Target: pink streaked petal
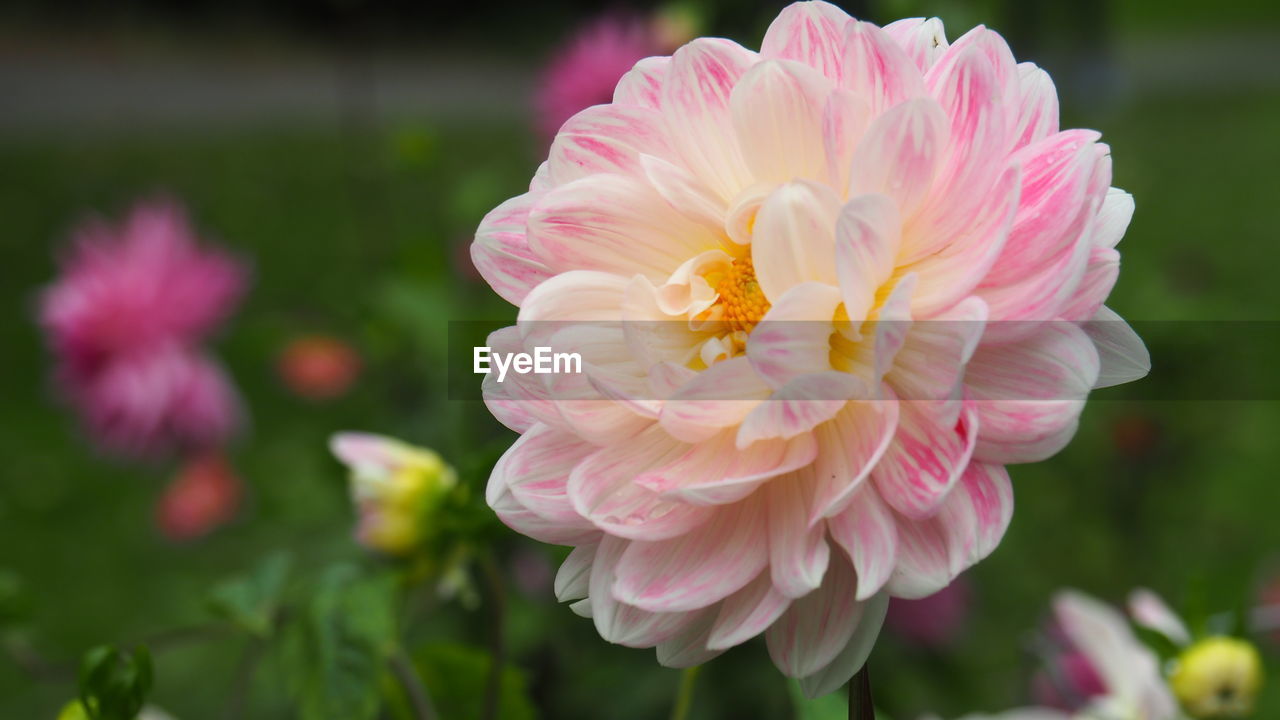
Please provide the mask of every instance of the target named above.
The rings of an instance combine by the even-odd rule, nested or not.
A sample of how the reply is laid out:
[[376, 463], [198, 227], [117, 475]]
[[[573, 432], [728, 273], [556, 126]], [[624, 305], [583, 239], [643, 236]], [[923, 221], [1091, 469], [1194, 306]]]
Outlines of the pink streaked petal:
[[1086, 189], [1097, 160], [1094, 144], [1100, 134], [1090, 130], [1069, 130], [1029, 146], [1013, 156], [1013, 161], [1021, 165], [1023, 172], [1019, 206], [1004, 249], [984, 281], [988, 285], [1006, 284], [1037, 270], [1058, 257], [1079, 234], [1069, 234], [1086, 200]]
[[598, 544], [587, 544], [573, 548], [558, 570], [554, 582], [554, 592], [558, 601], [567, 602], [588, 597], [590, 572], [594, 562]]
[[976, 414], [963, 410], [957, 423], [953, 408], [960, 403], [916, 400], [899, 403], [898, 425], [893, 441], [873, 471], [872, 476], [883, 499], [898, 512], [915, 519], [930, 517], [943, 502], [964, 471], [972, 456], [979, 428]]
[[529, 244], [553, 271], [567, 271], [579, 269], [619, 273], [629, 278], [639, 271], [656, 283], [663, 281], [687, 259], [703, 251], [720, 247], [720, 237], [709, 228], [681, 214], [656, 192], [649, 181], [622, 175], [597, 174], [559, 186], [540, 198], [529, 216]]
[[717, 614], [717, 609], [707, 609], [696, 613], [697, 619], [691, 622], [677, 634], [657, 645], [656, 652], [658, 663], [667, 668], [687, 668], [702, 664], [716, 657], [724, 651], [709, 649], [707, 645]]
[[852, 160], [861, 140], [873, 118], [870, 101], [844, 88], [836, 88], [826, 98], [823, 113], [823, 143], [827, 158], [827, 181], [836, 191], [839, 197], [846, 197]]
[[706, 522], [683, 536], [652, 542], [633, 542], [623, 555], [616, 568], [617, 578], [613, 586], [614, 597], [624, 603], [655, 612], [689, 611], [709, 607], [741, 589], [758, 575], [768, 562], [768, 542], [758, 534], [765, 521], [765, 509], [762, 503], [753, 498], [733, 505], [718, 507]]
[[776, 590], [768, 572], [762, 572], [755, 579], [740, 590], [726, 598], [722, 604], [707, 642], [707, 648], [721, 650], [741, 644], [763, 632], [789, 607], [791, 601]]
[[819, 427], [815, 433], [819, 443], [819, 453], [814, 465], [817, 486], [813, 496], [808, 519], [810, 526], [818, 524], [822, 518], [833, 516], [853, 502], [858, 491], [886, 451], [895, 433], [899, 414], [899, 403], [890, 399], [865, 402], [851, 402], [830, 422]]
[[714, 515], [711, 510], [663, 499], [658, 494], [636, 483], [636, 477], [648, 471], [671, 463], [687, 451], [689, 446], [673, 441], [657, 426], [636, 436], [631, 442], [600, 449], [575, 466], [568, 479], [567, 491], [575, 511], [612, 535], [629, 538], [655, 540], [679, 536], [699, 526]]
[[793, 601], [790, 608], [765, 632], [770, 658], [784, 675], [796, 678], [814, 674], [835, 660], [851, 639], [861, 620], [866, 605], [856, 601], [856, 578], [852, 567], [847, 558], [838, 553], [832, 556], [822, 587], [801, 598]]
[[838, 283], [835, 270], [835, 221], [839, 211], [839, 201], [830, 187], [807, 181], [794, 181], [780, 186], [767, 196], [756, 215], [751, 248], [754, 267], [761, 288], [771, 303], [777, 305], [788, 291], [803, 283], [823, 283], [831, 287]]
[[522, 505], [515, 497], [507, 483], [509, 475], [495, 471], [491, 476], [486, 491], [486, 500], [500, 520], [516, 531], [542, 542], [565, 545], [578, 545], [596, 542], [602, 533], [594, 527], [585, 526], [578, 522], [567, 523], [549, 520]]
[[658, 110], [661, 105], [661, 88], [671, 63], [671, 57], [650, 57], [641, 60], [620, 79], [615, 89], [613, 98], [614, 104], [632, 106]]
[[658, 157], [643, 154], [640, 159], [645, 176], [661, 196], [675, 209], [690, 219], [715, 228], [721, 228], [729, 210], [724, 199], [705, 185], [685, 168]]
[[747, 357], [755, 370], [772, 387], [781, 388], [797, 377], [831, 370], [830, 355], [830, 338], [834, 330], [833, 315], [841, 300], [839, 290], [831, 285], [809, 281], [793, 287], [776, 299], [764, 318], [753, 330], [747, 344]]
[[1100, 368], [1094, 388], [1108, 387], [1133, 381], [1145, 377], [1151, 370], [1151, 361], [1149, 353], [1140, 337], [1118, 314], [1104, 306], [1100, 308], [1093, 318], [1082, 327], [1093, 341], [1098, 352]]
[[920, 317], [928, 318], [949, 308], [972, 293], [978, 287], [1004, 247], [1018, 204], [1020, 188], [1020, 168], [1015, 165], [1006, 170], [988, 194], [985, 206], [976, 211], [978, 220], [951, 238], [945, 250], [898, 270], [914, 272], [920, 277], [920, 288], [913, 298], [912, 311]]
[[528, 216], [536, 196], [530, 193], [511, 198], [488, 213], [481, 222], [470, 250], [472, 261], [479, 273], [498, 295], [518, 306], [533, 287], [550, 277], [551, 271], [529, 246], [526, 233]]
[[1060, 311], [1060, 316], [1066, 320], [1083, 321], [1092, 318], [1102, 306], [1117, 282], [1120, 269], [1120, 254], [1112, 248], [1096, 244], [1091, 248], [1084, 275], [1074, 295]]
[[1042, 69], [1031, 63], [1020, 63], [1018, 67], [1019, 75], [1018, 81], [1020, 101], [1017, 122], [1012, 134], [1014, 141], [1012, 149], [1016, 150], [1059, 132], [1059, 103], [1055, 85], [1049, 75]]
[[893, 367], [885, 376], [900, 400], [943, 400], [955, 397], [965, 367], [979, 343], [986, 325], [987, 311], [985, 303], [980, 298], [970, 297], [928, 321], [919, 321], [912, 323], [902, 347], [895, 357]]
[[539, 424], [518, 439], [495, 465], [487, 491], [487, 501], [494, 502], [504, 485], [521, 505], [551, 521], [586, 528], [590, 526], [574, 509], [567, 495], [566, 488], [568, 477], [573, 468], [597, 449], [572, 434]]
[[1182, 620], [1165, 602], [1160, 596], [1146, 588], [1138, 588], [1129, 594], [1128, 605], [1130, 614], [1138, 625], [1159, 632], [1177, 645], [1182, 646], [1191, 642], [1191, 634]]
[[883, 29], [903, 50], [919, 69], [921, 73], [927, 72], [937, 60], [949, 48], [943, 23], [938, 17], [932, 18], [909, 18], [896, 21], [886, 25]]
[[568, 120], [556, 135], [551, 147], [548, 162], [551, 183], [560, 185], [597, 173], [614, 173], [641, 176], [640, 155], [644, 154], [668, 159], [674, 156], [668, 144], [660, 112], [652, 109], [612, 105], [598, 105], [583, 110]]
[[799, 678], [799, 684], [804, 695], [811, 699], [832, 693], [848, 683], [855, 673], [862, 668], [874, 646], [887, 613], [889, 597], [885, 592], [867, 600], [860, 620], [855, 631], [839, 654], [827, 665], [815, 673]]
[[768, 480], [812, 463], [817, 453], [817, 443], [811, 436], [803, 435], [790, 440], [773, 439], [760, 441], [740, 450], [734, 444], [734, 431], [729, 429], [708, 440], [691, 446], [687, 452], [672, 463], [639, 475], [636, 482], [666, 498], [701, 506], [730, 504], [743, 499]]
[[807, 375], [794, 379], [753, 410], [744, 420], [737, 433], [737, 447], [745, 448], [760, 440], [775, 438], [788, 439], [809, 431], [834, 417], [851, 398], [868, 398], [872, 393], [864, 381], [850, 374], [836, 371], [829, 371], [813, 375]]
[[813, 467], [809, 466], [789, 475], [771, 480], [763, 492], [768, 514], [767, 522], [770, 572], [774, 587], [782, 594], [792, 599], [804, 596], [820, 587], [830, 559], [830, 549], [826, 540], [826, 523], [810, 524], [808, 515], [818, 483]]
[[665, 402], [659, 418], [663, 428], [674, 437], [687, 442], [700, 442], [717, 434], [721, 429], [738, 425], [762, 401], [769, 396], [771, 390], [745, 357], [737, 357], [717, 363], [688, 381]]
[[920, 70], [897, 43], [883, 30], [868, 22], [857, 21], [846, 25], [841, 86], [869, 100], [874, 115], [879, 115], [894, 106], [910, 98], [924, 95], [925, 89]]
[[777, 58], [798, 61], [816, 70], [833, 81], [839, 81], [841, 73], [845, 26], [852, 21], [851, 17], [841, 9], [827, 2], [816, 1], [792, 4], [786, 7], [771, 24], [763, 39], [760, 53], [763, 58]]
[[774, 185], [766, 183], [756, 183], [743, 190], [734, 200], [724, 221], [724, 230], [733, 242], [744, 246], [752, 243], [755, 222], [760, 208], [768, 197], [776, 189]]
[[1063, 322], [1042, 323], [1035, 333], [1017, 342], [993, 346], [981, 345], [970, 362], [965, 376], [966, 404], [979, 416], [980, 432], [976, 457], [986, 462], [1003, 463], [1030, 462], [1044, 459], [1060, 450], [1072, 437], [1085, 398], [1097, 379], [1100, 367], [1098, 353], [1088, 335], [1074, 324]]
[[[980, 189], [989, 188], [1006, 168], [1007, 148], [1005, 109], [995, 68], [982, 50], [971, 44], [952, 60], [940, 60], [928, 74], [930, 91], [950, 119], [949, 140], [929, 198], [911, 224], [913, 231], [904, 234], [903, 263], [915, 262], [950, 245], [955, 237], [982, 219], [976, 212], [991, 201]], [[948, 56], [957, 51], [958, 44], [948, 49]]]
[[616, 570], [624, 554], [632, 544], [626, 540], [605, 535], [598, 548], [590, 574], [589, 592], [591, 616], [600, 635], [606, 641], [631, 647], [652, 647], [677, 635], [700, 616], [696, 613], [657, 613], [647, 611], [616, 601], [612, 593]]
[[988, 303], [990, 323], [983, 342], [994, 343], [1014, 342], [1036, 331], [1040, 321], [1051, 320], [1059, 315], [1076, 292], [1084, 276], [1093, 245], [1089, 231], [1090, 223], [1100, 201], [1095, 199], [1082, 210], [1067, 234], [1075, 236], [1074, 244], [1055, 261], [1008, 284], [979, 286], [974, 293]]
[[869, 194], [853, 198], [841, 208], [836, 228], [835, 266], [846, 314], [851, 320], [859, 321], [867, 317], [875, 301], [877, 291], [886, 283], [893, 271], [900, 240], [901, 221], [897, 205], [887, 195]]
[[874, 378], [878, 383], [892, 367], [896, 357], [904, 345], [912, 323], [911, 305], [918, 285], [918, 275], [911, 273], [898, 278], [881, 304], [872, 315], [874, 321], [869, 330], [872, 336], [874, 345]]
[[1132, 218], [1135, 207], [1132, 195], [1118, 188], [1113, 187], [1108, 190], [1101, 208], [1097, 216], [1093, 241], [1097, 245], [1113, 248], [1119, 243]]
[[827, 520], [832, 537], [848, 554], [854, 566], [858, 580], [856, 600], [863, 601], [878, 593], [888, 580], [895, 566], [898, 542], [896, 524], [892, 511], [885, 505], [872, 485], [864, 484], [855, 490], [846, 508]]
[[929, 596], [946, 587], [955, 578], [950, 568], [950, 558], [946, 538], [936, 521], [932, 519], [917, 521], [895, 515], [898, 542], [896, 554], [897, 562], [892, 574], [885, 586], [886, 592], [895, 597], [917, 599]]
[[[498, 373], [491, 370], [482, 380], [481, 387], [485, 403], [501, 423], [518, 432], [527, 432], [537, 421], [561, 428], [565, 427], [565, 422], [540, 376], [509, 373], [502, 383], [497, 381]], [[524, 344], [518, 327], [510, 326], [491, 333], [485, 343], [493, 352], [505, 354], [524, 351]]]
[[730, 96], [735, 85], [758, 57], [730, 40], [700, 37], [675, 52], [663, 85], [662, 110], [673, 142], [686, 167], [705, 184], [727, 201], [735, 197], [742, 188], [749, 184], [749, 172], [731, 128]]
[[1008, 473], [1004, 466], [973, 462], [968, 467], [954, 490], [949, 496], [934, 519], [947, 545], [950, 572], [957, 575], [988, 556], [999, 544], [1011, 520], [1014, 507], [1013, 492]]
[[747, 71], [731, 92], [731, 108], [734, 132], [747, 165], [755, 180], [771, 183], [788, 182], [798, 177], [818, 181], [825, 179], [826, 155], [822, 142], [823, 110], [827, 96], [833, 88], [830, 81], [808, 66], [788, 60], [763, 60]]
[[545, 335], [547, 330], [560, 327], [543, 324], [556, 322], [607, 323], [621, 320], [620, 309], [629, 278], [605, 272], [578, 270], [558, 274], [539, 285], [525, 298], [518, 315], [518, 325], [524, 338]]
[[853, 158], [849, 189], [851, 194], [882, 193], [893, 199], [902, 217], [909, 217], [915, 213], [929, 192], [948, 140], [948, 119], [939, 104], [931, 98], [913, 98], [885, 112], [871, 123]]

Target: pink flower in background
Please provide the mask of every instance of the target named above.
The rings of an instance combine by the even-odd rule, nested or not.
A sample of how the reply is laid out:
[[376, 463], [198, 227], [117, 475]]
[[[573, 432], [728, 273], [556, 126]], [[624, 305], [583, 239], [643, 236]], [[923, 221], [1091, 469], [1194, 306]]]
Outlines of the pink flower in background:
[[1008, 464], [1046, 459], [1069, 442], [1090, 389], [1142, 377], [1150, 363], [1140, 339], [1103, 304], [1118, 276], [1118, 243], [1134, 208], [1129, 194], [1110, 188], [1111, 158], [1093, 130], [1059, 130], [1055, 87], [1043, 70], [1015, 60], [1000, 35], [979, 26], [949, 45], [939, 20], [904, 20], [882, 28], [852, 19], [833, 5], [815, 2], [790, 5], [771, 25], [758, 54], [724, 39], [697, 39], [669, 56], [644, 59], [619, 81], [611, 104], [587, 108], [563, 125], [527, 193], [504, 203], [483, 219], [471, 251], [476, 265], [496, 292], [519, 307], [519, 324], [489, 337], [494, 352], [578, 352], [583, 373], [487, 375], [485, 399], [497, 418], [522, 435], [493, 470], [486, 497], [504, 523], [538, 540], [574, 546], [557, 579], [556, 592], [612, 643], [657, 648], [659, 662], [676, 667], [697, 664], [763, 633], [773, 662], [812, 696], [836, 689], [862, 665], [880, 628], [889, 596], [919, 598], [934, 594], [997, 546], [1013, 513]]
[[952, 643], [963, 629], [969, 617], [973, 596], [971, 584], [962, 574], [948, 586], [929, 596], [918, 599], [895, 598], [891, 600], [885, 620], [886, 627], [893, 633], [909, 643], [928, 648], [942, 648]]
[[542, 72], [535, 95], [538, 131], [546, 138], [553, 138], [565, 121], [584, 108], [610, 102], [619, 79], [640, 60], [671, 50], [686, 38], [677, 38], [671, 23], [644, 16], [615, 13], [601, 16], [580, 27], [553, 56]]
[[200, 248], [183, 208], [173, 201], [161, 199], [139, 203], [119, 226], [95, 218], [77, 227], [59, 279], [43, 293], [39, 315], [57, 362], [56, 377], [63, 395], [78, 412], [94, 439], [108, 449], [128, 455], [156, 455], [183, 449], [219, 447], [236, 428], [240, 413], [236, 392], [220, 366], [203, 351], [202, 343], [237, 306], [246, 285], [245, 267], [219, 250]]
[[226, 459], [220, 453], [212, 452], [195, 456], [183, 464], [177, 476], [164, 492], [157, 505], [157, 523], [165, 536], [174, 541], [187, 541], [203, 536], [232, 519], [239, 508], [243, 492], [242, 483]]
[[352, 346], [336, 338], [320, 335], [311, 335], [296, 338], [289, 342], [281, 354], [278, 363], [278, 372], [285, 385], [298, 396], [313, 400], [326, 400], [340, 397], [348, 391], [359, 376], [361, 365], [360, 357]]

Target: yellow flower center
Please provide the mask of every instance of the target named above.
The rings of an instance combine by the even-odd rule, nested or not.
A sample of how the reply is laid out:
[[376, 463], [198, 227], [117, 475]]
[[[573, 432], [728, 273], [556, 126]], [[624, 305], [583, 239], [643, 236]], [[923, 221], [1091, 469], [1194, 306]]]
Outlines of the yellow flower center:
[[727, 270], [723, 272], [714, 284], [722, 311], [721, 319], [734, 331], [749, 332], [764, 316], [771, 306], [757, 280], [751, 257], [743, 257], [733, 260]]

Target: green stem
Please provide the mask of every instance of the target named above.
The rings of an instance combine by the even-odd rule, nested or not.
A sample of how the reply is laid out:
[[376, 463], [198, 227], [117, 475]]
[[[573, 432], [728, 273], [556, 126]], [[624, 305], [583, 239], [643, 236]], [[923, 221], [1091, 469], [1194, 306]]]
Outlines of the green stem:
[[391, 656], [390, 661], [391, 669], [407, 695], [416, 720], [437, 720], [437, 714], [428, 692], [411, 661], [402, 649], [397, 648]]
[[687, 720], [697, 679], [702, 666], [693, 666], [682, 670], [680, 683], [671, 716], [671, 720]]
[[506, 594], [505, 587], [500, 570], [492, 554], [487, 552], [482, 555], [481, 562], [482, 570], [489, 588], [490, 624], [491, 631], [490, 642], [491, 660], [482, 709], [481, 720], [493, 720], [497, 719], [505, 659], [505, 628]]
[[875, 712], [872, 695], [868, 666], [864, 663], [863, 667], [851, 678], [849, 685], [849, 698], [848, 702], [849, 720], [875, 720]]

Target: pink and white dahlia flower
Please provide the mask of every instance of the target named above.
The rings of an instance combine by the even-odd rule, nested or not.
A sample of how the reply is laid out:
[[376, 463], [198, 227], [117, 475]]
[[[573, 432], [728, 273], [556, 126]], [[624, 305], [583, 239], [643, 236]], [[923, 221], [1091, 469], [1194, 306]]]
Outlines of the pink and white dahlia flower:
[[1032, 64], [1017, 64], [1001, 36], [980, 26], [949, 45], [939, 20], [906, 19], [879, 29], [821, 1], [792, 4], [772, 23], [757, 54], [725, 39], [696, 39], [669, 56], [644, 59], [620, 80], [611, 103], [585, 109], [563, 125], [527, 193], [503, 203], [482, 221], [471, 251], [477, 267], [496, 292], [519, 307], [518, 325], [490, 336], [494, 352], [532, 352], [539, 346], [581, 353], [583, 373], [488, 375], [485, 401], [499, 419], [522, 435], [492, 471], [487, 500], [506, 524], [538, 540], [575, 546], [558, 577], [557, 592], [613, 643], [657, 649], [660, 662], [674, 667], [698, 663], [763, 632], [773, 663], [816, 695], [847, 681], [869, 653], [890, 595], [917, 599], [937, 591], [996, 547], [1011, 517], [1013, 499], [1006, 464], [1042, 460], [1066, 445], [1091, 388], [1141, 377], [1148, 363], [1140, 339], [1102, 304], [1118, 276], [1117, 244], [1134, 209], [1130, 195], [1112, 188], [1109, 150], [1092, 130], [1059, 130], [1056, 92], [1048, 76]]
[[57, 361], [56, 376], [63, 394], [80, 415], [94, 439], [109, 450], [132, 455], [149, 455], [219, 447], [235, 429], [239, 416], [239, 397], [221, 367], [204, 351], [203, 342], [233, 311], [245, 289], [247, 273], [242, 264], [219, 249], [201, 248], [184, 209], [174, 201], [161, 199], [139, 203], [118, 227], [95, 218], [75, 229], [73, 246], [63, 260], [61, 276], [41, 296], [40, 319]]

